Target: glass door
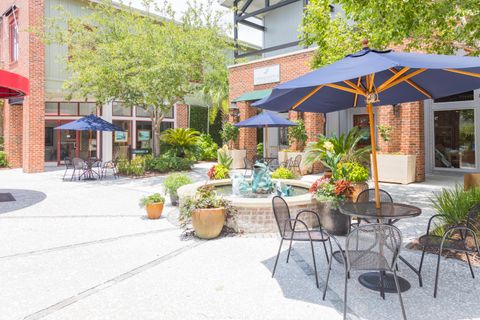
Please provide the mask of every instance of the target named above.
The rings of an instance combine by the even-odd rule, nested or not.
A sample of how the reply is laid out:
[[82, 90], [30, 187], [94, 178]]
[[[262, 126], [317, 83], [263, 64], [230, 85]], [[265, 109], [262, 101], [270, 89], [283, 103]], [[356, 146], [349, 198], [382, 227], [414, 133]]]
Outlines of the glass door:
[[69, 157], [71, 158], [78, 157], [77, 140], [77, 132], [72, 130], [59, 130], [59, 147], [58, 162], [63, 164], [64, 158]]
[[78, 156], [83, 159], [87, 159], [91, 157], [97, 157], [97, 132], [95, 131], [78, 131], [77, 134], [79, 138], [78, 141]]

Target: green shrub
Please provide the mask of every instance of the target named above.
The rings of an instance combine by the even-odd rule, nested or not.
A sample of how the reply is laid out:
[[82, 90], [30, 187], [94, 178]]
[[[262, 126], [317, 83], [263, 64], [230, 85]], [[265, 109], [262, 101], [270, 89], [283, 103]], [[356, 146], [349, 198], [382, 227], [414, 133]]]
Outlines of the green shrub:
[[450, 226], [459, 224], [465, 222], [469, 211], [475, 204], [480, 203], [480, 187], [472, 188], [467, 191], [465, 191], [462, 185], [457, 185], [452, 189], [442, 189], [442, 191], [434, 196], [431, 200], [434, 208], [438, 213], [443, 215], [440, 218], [445, 225]]
[[143, 208], [144, 207], [150, 204], [157, 203], [164, 203], [165, 201], [164, 197], [162, 196], [158, 193], [155, 193], [149, 196], [146, 196], [140, 199], [139, 206]]
[[0, 167], [7, 167], [8, 165], [6, 152], [2, 151], [0, 151]]
[[226, 143], [230, 142], [231, 140], [232, 142], [236, 141], [239, 135], [239, 128], [228, 122], [226, 122], [223, 127], [222, 134], [221, 134], [223, 142]]
[[160, 140], [167, 144], [172, 152], [174, 152], [175, 156], [183, 158], [187, 157], [191, 157], [198, 153], [198, 146], [199, 132], [193, 129], [189, 128], [170, 128], [161, 133]]
[[256, 149], [256, 153], [258, 157], [262, 158], [263, 156], [264, 150], [263, 143], [258, 143]]
[[163, 184], [164, 184], [166, 192], [172, 193], [176, 193], [178, 188], [179, 188], [184, 185], [186, 185], [192, 183], [192, 180], [186, 175], [182, 173], [173, 173], [166, 177]]
[[200, 150], [199, 160], [208, 161], [214, 161], [218, 158], [217, 157], [218, 144], [214, 142], [213, 138], [208, 134], [202, 134], [198, 140], [198, 146]]
[[338, 179], [344, 179], [351, 182], [356, 183], [364, 182], [368, 180], [369, 176], [369, 172], [367, 168], [357, 162], [348, 162], [346, 163], [341, 163], [337, 165]]
[[190, 170], [193, 164], [193, 160], [187, 158], [183, 158], [175, 156], [170, 153], [166, 153], [159, 157], [153, 158], [147, 160], [145, 166], [146, 170], [158, 172], [162, 173], [172, 171], [185, 171]]
[[295, 174], [289, 169], [281, 167], [278, 167], [272, 174], [272, 178], [277, 179], [293, 179], [295, 178]]
[[141, 156], [136, 156], [134, 159], [130, 160], [123, 158], [124, 159], [119, 159], [118, 162], [117, 166], [119, 173], [127, 175], [140, 176], [144, 175], [145, 171], [145, 158]]
[[290, 144], [292, 144], [296, 142], [298, 146], [303, 146], [308, 139], [308, 137], [304, 122], [303, 120], [296, 120], [292, 122], [294, 122], [298, 125], [289, 127], [288, 132], [288, 136]]
[[211, 167], [211, 168], [207, 173], [210, 180], [216, 180], [225, 179], [229, 178], [230, 171], [228, 168], [221, 164], [217, 164]]
[[228, 169], [230, 169], [233, 161], [233, 158], [227, 154], [228, 150], [229, 149], [223, 148], [222, 148], [218, 150], [218, 163]]

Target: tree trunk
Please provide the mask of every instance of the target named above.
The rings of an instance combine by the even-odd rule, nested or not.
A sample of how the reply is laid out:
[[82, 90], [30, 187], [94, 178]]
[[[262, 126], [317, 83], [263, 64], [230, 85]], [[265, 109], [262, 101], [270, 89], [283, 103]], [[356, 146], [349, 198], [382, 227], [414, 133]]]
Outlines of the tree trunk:
[[160, 155], [160, 134], [161, 124], [163, 120], [164, 116], [162, 112], [159, 110], [154, 109], [153, 114], [152, 122], [153, 124], [152, 132], [153, 136], [153, 153], [155, 157], [159, 157]]

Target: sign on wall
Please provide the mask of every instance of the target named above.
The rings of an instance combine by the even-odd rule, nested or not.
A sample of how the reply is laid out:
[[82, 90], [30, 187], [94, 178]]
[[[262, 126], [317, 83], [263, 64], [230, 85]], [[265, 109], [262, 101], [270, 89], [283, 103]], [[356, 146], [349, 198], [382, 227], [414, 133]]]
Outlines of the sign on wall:
[[258, 85], [270, 83], [279, 82], [280, 80], [280, 67], [277, 63], [277, 65], [273, 65], [265, 67], [259, 68], [255, 68], [254, 71], [254, 85]]

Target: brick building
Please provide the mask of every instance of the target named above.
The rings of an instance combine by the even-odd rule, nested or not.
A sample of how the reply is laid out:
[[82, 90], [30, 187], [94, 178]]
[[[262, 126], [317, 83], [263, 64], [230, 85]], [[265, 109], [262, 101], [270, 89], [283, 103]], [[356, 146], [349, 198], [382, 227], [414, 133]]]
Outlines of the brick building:
[[[414, 155], [416, 160], [415, 181], [424, 181], [426, 173], [465, 172], [477, 171], [480, 166], [480, 155], [476, 147], [475, 139], [480, 136], [480, 91], [476, 90], [453, 96], [435, 100], [427, 100], [375, 108], [375, 119], [377, 127], [388, 127], [391, 131], [389, 140], [385, 141], [380, 136], [376, 138], [380, 152]], [[236, 53], [237, 58], [243, 58], [253, 54], [262, 54], [263, 58], [245, 63], [238, 63], [229, 67], [230, 98], [239, 108], [239, 116], [230, 120], [240, 121], [256, 114], [260, 110], [251, 107], [251, 103], [269, 94], [269, 90], [280, 83], [291, 80], [311, 71], [311, 59], [315, 48], [303, 48], [298, 45], [298, 26], [302, 18], [306, 1], [283, 1], [272, 3], [257, 0], [247, 1], [243, 7], [236, 1], [226, 0], [221, 4], [234, 10], [234, 25], [244, 24], [251, 27], [251, 32], [262, 32], [264, 45], [262, 49], [245, 53]], [[304, 118], [310, 142], [320, 133], [327, 134], [339, 134], [348, 130], [355, 126], [369, 127], [369, 120], [365, 108], [352, 108], [347, 110], [325, 114], [289, 112], [285, 117], [292, 119]], [[268, 156], [275, 156], [279, 148], [297, 148], [289, 145], [285, 130], [270, 128], [268, 134], [270, 143]], [[258, 138], [256, 130], [241, 128], [238, 148], [247, 150], [248, 155], [254, 154]], [[331, 11], [332, 16], [343, 13], [340, 7], [332, 6]], [[233, 35], [238, 37], [238, 31]]]
[[[38, 37], [29, 30], [42, 28], [44, 19], [54, 17], [58, 12], [55, 7], [62, 6], [74, 16], [85, 14], [87, 0], [1, 0], [0, 5], [0, 68], [22, 75], [30, 80], [30, 93], [24, 98], [5, 101], [3, 131], [9, 165], [14, 168], [22, 167], [25, 172], [42, 172], [45, 165], [61, 165], [65, 156], [85, 158], [92, 154], [107, 160], [120, 156], [131, 156], [136, 150], [149, 148], [151, 144], [151, 131], [152, 127], [149, 112], [140, 108], [127, 109], [118, 102], [113, 102], [103, 106], [97, 111], [95, 101], [67, 101], [62, 90], [62, 82], [69, 77], [58, 57], [67, 54], [67, 49], [56, 45], [44, 45]], [[79, 118], [94, 112], [106, 120], [122, 127], [126, 130], [126, 134], [122, 134], [94, 132], [92, 142], [89, 146], [89, 133], [80, 131], [53, 130], [59, 125]], [[174, 127], [187, 127], [189, 123], [189, 105], [175, 105], [162, 124], [162, 129]]]

